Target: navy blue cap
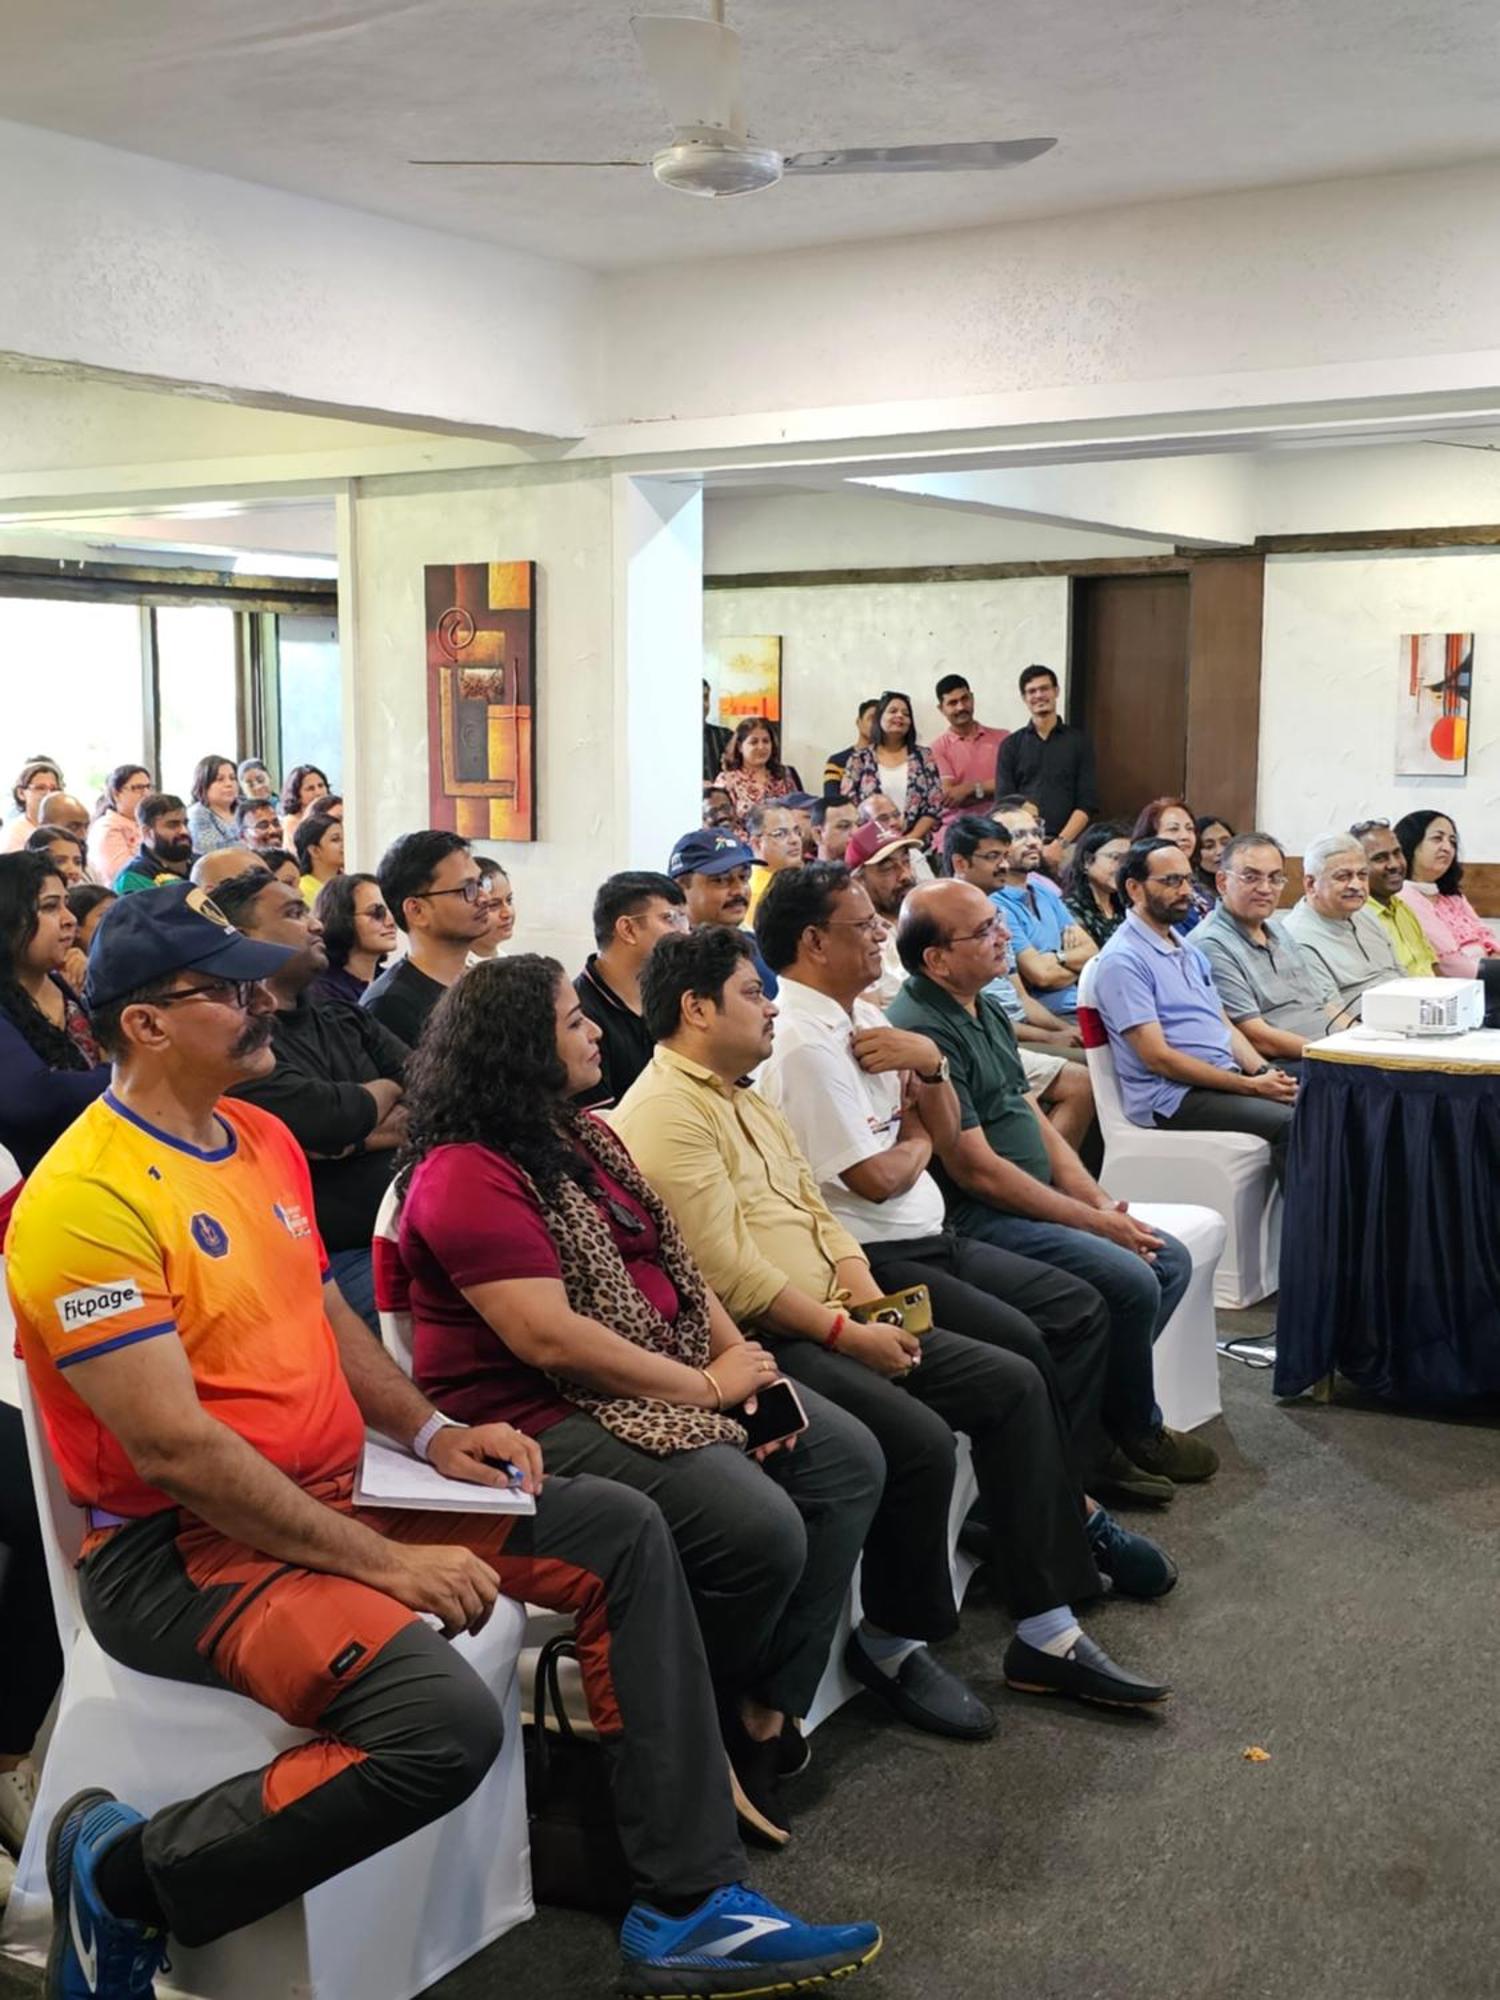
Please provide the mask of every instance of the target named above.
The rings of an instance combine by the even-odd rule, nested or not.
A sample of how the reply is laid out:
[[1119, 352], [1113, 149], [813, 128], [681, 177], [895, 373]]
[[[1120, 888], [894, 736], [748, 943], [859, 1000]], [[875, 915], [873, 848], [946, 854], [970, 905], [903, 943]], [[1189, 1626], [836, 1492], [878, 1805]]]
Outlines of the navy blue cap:
[[796, 791], [783, 796], [780, 800], [766, 800], [767, 805], [779, 804], [787, 808], [797, 810], [806, 810], [818, 802], [816, 795]]
[[668, 875], [674, 879], [692, 872], [715, 876], [742, 866], [751, 866], [755, 858], [751, 850], [734, 833], [715, 828], [700, 828], [683, 835], [675, 845], [668, 864]]
[[82, 998], [86, 1011], [93, 1011], [177, 971], [191, 968], [226, 980], [251, 981], [268, 978], [298, 954], [293, 949], [249, 938], [231, 924], [206, 889], [184, 884], [126, 893], [104, 911], [92, 937]]

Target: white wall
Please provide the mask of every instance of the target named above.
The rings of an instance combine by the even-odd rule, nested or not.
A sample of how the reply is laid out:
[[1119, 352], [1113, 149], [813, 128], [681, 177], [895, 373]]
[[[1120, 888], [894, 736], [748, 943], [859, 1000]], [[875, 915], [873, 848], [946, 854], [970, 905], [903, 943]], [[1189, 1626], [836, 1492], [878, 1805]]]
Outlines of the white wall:
[[1067, 689], [1068, 579], [1049, 577], [966, 583], [709, 589], [704, 594], [705, 636], [778, 633], [783, 637], [783, 752], [812, 791], [819, 791], [824, 759], [851, 741], [858, 702], [894, 685], [915, 701], [919, 731], [926, 741], [943, 726], [931, 694], [937, 678], [950, 671], [963, 672], [975, 690], [978, 718], [996, 727], [1015, 727], [1026, 720], [1015, 684], [1021, 668], [1035, 660], [1052, 666]]
[[[1500, 553], [1272, 558], [1266, 564], [1258, 818], [1293, 851], [1302, 852], [1312, 837], [1374, 815], [1396, 819], [1416, 807], [1434, 806], [1455, 816], [1466, 856], [1479, 862], [1500, 859]], [[1399, 637], [1405, 632], [1475, 631], [1475, 677], [1468, 775], [1459, 779], [1394, 777]]]

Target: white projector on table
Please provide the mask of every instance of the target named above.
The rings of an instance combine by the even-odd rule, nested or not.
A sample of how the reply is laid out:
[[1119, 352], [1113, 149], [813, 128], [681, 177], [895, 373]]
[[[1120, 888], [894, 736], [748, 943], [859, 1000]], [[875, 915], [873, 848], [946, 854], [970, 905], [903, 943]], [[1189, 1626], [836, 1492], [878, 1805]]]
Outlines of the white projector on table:
[[1456, 1036], [1483, 1027], [1485, 986], [1477, 979], [1429, 978], [1398, 978], [1365, 991], [1360, 1017], [1365, 1028], [1388, 1036]]

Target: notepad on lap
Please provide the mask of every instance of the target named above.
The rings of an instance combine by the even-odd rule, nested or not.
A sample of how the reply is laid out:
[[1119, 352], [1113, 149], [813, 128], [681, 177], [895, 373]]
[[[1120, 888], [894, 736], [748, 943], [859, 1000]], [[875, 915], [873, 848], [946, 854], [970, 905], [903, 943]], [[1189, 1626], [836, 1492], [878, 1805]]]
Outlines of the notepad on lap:
[[535, 1514], [535, 1498], [518, 1487], [480, 1485], [450, 1479], [430, 1465], [380, 1439], [367, 1437], [353, 1497], [357, 1505], [419, 1510]]

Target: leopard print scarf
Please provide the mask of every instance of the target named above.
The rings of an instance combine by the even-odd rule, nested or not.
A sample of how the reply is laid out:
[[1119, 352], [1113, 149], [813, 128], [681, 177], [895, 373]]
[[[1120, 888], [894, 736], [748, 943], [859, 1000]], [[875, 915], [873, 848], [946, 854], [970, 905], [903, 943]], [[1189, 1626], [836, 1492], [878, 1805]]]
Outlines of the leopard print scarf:
[[[659, 1261], [679, 1295], [679, 1312], [675, 1322], [668, 1323], [644, 1296], [630, 1276], [611, 1231], [595, 1200], [571, 1178], [564, 1177], [550, 1199], [527, 1180], [542, 1209], [560, 1262], [569, 1305], [577, 1314], [596, 1320], [636, 1345], [699, 1369], [709, 1361], [710, 1333], [706, 1286], [668, 1209], [641, 1175], [620, 1140], [597, 1118], [584, 1116], [574, 1130], [575, 1141], [651, 1215], [659, 1235]], [[649, 1398], [608, 1396], [555, 1373], [551, 1378], [560, 1392], [624, 1442], [660, 1458], [722, 1441], [743, 1449], [747, 1440], [743, 1425], [726, 1415]]]

